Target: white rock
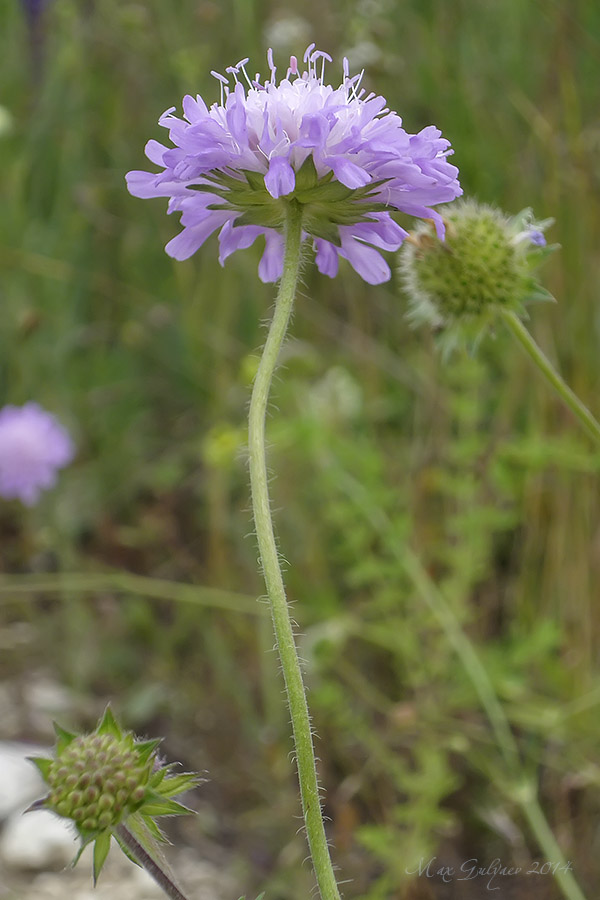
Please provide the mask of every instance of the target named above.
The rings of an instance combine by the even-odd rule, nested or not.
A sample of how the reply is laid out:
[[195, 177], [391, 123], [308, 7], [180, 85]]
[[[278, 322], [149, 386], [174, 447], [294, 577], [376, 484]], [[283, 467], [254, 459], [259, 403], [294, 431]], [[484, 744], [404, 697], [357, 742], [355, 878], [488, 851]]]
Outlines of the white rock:
[[132, 885], [136, 896], [139, 894], [145, 898], [159, 898], [164, 897], [163, 891], [149, 873], [144, 869], [137, 866], [133, 866], [131, 872]]
[[24, 815], [20, 812], [14, 813], [8, 818], [0, 838], [0, 858], [6, 867], [10, 868], [39, 871], [50, 869], [63, 868], [71, 862], [78, 850], [74, 832], [66, 821], [44, 810], [39, 810]]
[[69, 690], [44, 673], [32, 673], [23, 688], [23, 702], [28, 712], [28, 720], [30, 725], [39, 734], [54, 737], [53, 720], [64, 718], [69, 712], [75, 708], [75, 702]]
[[0, 820], [5, 819], [12, 811], [25, 809], [32, 801], [46, 792], [43, 781], [37, 769], [26, 757], [32, 755], [49, 755], [47, 750], [36, 746], [7, 742], [0, 742]]

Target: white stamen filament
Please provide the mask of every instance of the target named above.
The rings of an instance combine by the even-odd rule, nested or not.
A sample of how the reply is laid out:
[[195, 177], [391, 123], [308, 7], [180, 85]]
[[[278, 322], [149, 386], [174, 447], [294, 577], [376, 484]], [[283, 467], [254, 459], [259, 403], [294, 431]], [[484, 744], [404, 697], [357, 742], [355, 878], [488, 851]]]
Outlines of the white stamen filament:
[[271, 73], [271, 83], [275, 84], [276, 69], [273, 58], [273, 51], [270, 47], [267, 52], [267, 60]]
[[309, 62], [311, 54], [316, 45], [314, 42], [308, 46], [306, 50], [303, 58], [303, 62]]
[[210, 70], [210, 74], [217, 79], [220, 83], [220, 105], [223, 106], [224, 98], [224, 86], [228, 86], [228, 79], [227, 79], [219, 73], [214, 70]]

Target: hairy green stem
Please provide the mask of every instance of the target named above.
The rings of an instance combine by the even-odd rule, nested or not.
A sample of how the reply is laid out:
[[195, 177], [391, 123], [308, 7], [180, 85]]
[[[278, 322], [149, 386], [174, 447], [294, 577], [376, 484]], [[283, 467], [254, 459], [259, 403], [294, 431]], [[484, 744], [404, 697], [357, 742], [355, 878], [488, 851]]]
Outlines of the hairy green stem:
[[265, 418], [271, 383], [291, 314], [297, 284], [301, 255], [302, 208], [293, 199], [288, 205], [285, 238], [284, 266], [271, 325], [253, 386], [249, 415], [249, 465], [253, 513], [261, 563], [272, 615], [277, 645], [282, 667], [292, 724], [303, 813], [312, 862], [322, 900], [339, 900], [340, 896], [330, 857], [322, 814], [310, 720], [303, 679], [278, 556], [270, 508], [265, 446]]
[[600, 444], [600, 424], [578, 397], [562, 378], [515, 313], [511, 311], [503, 311], [502, 316], [506, 325], [567, 406], [594, 440]]
[[180, 891], [166, 871], [164, 871], [125, 825], [121, 824], [115, 830], [115, 836], [132, 857], [146, 870], [171, 900], [187, 900], [184, 894]]

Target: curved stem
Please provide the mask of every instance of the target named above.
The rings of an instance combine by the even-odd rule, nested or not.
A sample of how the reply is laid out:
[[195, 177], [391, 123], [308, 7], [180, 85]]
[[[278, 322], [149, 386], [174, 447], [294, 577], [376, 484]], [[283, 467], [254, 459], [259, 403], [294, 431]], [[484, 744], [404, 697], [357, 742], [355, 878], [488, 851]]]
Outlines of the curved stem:
[[419, 558], [406, 546], [399, 557], [403, 563], [405, 570], [438, 622], [448, 642], [457, 655], [469, 679], [488, 718], [499, 749], [509, 772], [513, 773], [519, 769], [519, 754], [518, 747], [506, 716], [485, 668], [471, 641], [461, 626], [444, 597], [430, 577]]
[[305, 691], [275, 540], [269, 500], [265, 445], [265, 417], [271, 382], [290, 318], [298, 277], [301, 255], [302, 207], [290, 200], [287, 213], [284, 266], [273, 317], [253, 387], [249, 413], [249, 464], [253, 513], [260, 556], [284, 678], [293, 731], [303, 812], [310, 852], [319, 890], [323, 900], [339, 900], [340, 896], [332, 866], [323, 822], [310, 720]]
[[531, 790], [531, 797], [524, 797], [520, 805], [522, 810], [539, 845], [544, 851], [549, 861], [554, 861], [555, 865], [553, 874], [560, 887], [565, 898], [569, 900], [586, 900], [585, 896], [580, 888], [573, 875], [570, 861], [566, 862], [561, 849], [549, 825], [538, 799], [535, 790]]
[[586, 900], [558, 843], [549, 825], [540, 803], [535, 785], [522, 772], [518, 748], [508, 720], [485, 668], [473, 644], [455, 617], [445, 598], [431, 579], [418, 558], [407, 548], [403, 548], [405, 570], [437, 619], [449, 643], [453, 648], [474, 688], [489, 720], [502, 756], [507, 766], [508, 773], [515, 785], [511, 793], [513, 800], [518, 804], [547, 860], [555, 865], [553, 873], [566, 900]]
[[571, 411], [579, 420], [583, 427], [596, 442], [600, 443], [600, 424], [578, 397], [562, 378], [515, 313], [511, 311], [503, 311], [502, 316], [507, 326], [525, 350]]
[[247, 595], [205, 586], [201, 586], [134, 574], [129, 572], [108, 570], [94, 573], [76, 572], [11, 575], [0, 575], [0, 605], [17, 602], [22, 594], [49, 593], [71, 591], [80, 593], [111, 590], [117, 592], [178, 603], [184, 603], [259, 617], [263, 616], [263, 609], [256, 607], [255, 599]]

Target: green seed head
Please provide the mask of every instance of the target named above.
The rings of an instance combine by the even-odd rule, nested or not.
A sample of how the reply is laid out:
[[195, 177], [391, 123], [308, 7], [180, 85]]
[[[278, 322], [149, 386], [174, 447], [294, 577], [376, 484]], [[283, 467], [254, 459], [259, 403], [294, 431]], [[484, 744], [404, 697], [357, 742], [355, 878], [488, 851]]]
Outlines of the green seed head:
[[[160, 740], [137, 741], [130, 732], [123, 732], [108, 706], [94, 733], [76, 736], [55, 724], [57, 739], [54, 758], [31, 758], [49, 788], [48, 794], [31, 805], [30, 809], [46, 808], [74, 822], [81, 839], [81, 847], [75, 862], [87, 844], [94, 842], [93, 869], [95, 882], [110, 850], [112, 835], [119, 839], [117, 827], [122, 823], [142, 834], [152, 835], [153, 840], [164, 840], [155, 818], [160, 816], [185, 814], [192, 812], [173, 798], [196, 786], [199, 780], [195, 773], [172, 773], [172, 767], [160, 763], [156, 754]], [[144, 847], [152, 859], [152, 843]]]
[[58, 754], [49, 767], [47, 779], [50, 789], [47, 806], [61, 816], [74, 819], [85, 832], [118, 825], [127, 813], [139, 806], [145, 796], [151, 769], [149, 765], [141, 765], [134, 743], [130, 735], [119, 736], [93, 733], [76, 737]]
[[414, 324], [428, 323], [455, 338], [458, 330], [469, 339], [477, 336], [491, 324], [500, 310], [512, 310], [523, 315], [523, 304], [533, 300], [554, 299], [537, 282], [531, 273], [554, 247], [547, 247], [543, 232], [552, 221], [535, 222], [529, 209], [512, 218], [490, 207], [467, 200], [441, 209], [446, 227], [445, 241], [438, 239], [426, 222], [420, 224], [403, 246], [399, 256], [399, 272], [409, 300], [409, 317]]

